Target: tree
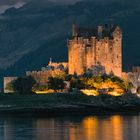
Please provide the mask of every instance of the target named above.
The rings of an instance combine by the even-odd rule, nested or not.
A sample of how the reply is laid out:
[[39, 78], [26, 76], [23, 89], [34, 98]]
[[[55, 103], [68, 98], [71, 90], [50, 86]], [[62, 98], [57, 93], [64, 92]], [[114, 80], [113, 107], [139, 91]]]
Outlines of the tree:
[[33, 88], [33, 91], [44, 91], [48, 90], [48, 85], [46, 84], [47, 85], [42, 85], [38, 83], [37, 83], [33, 86], [32, 90]]
[[85, 87], [84, 81], [83, 80], [79, 78], [75, 78], [73, 77], [70, 82], [70, 85], [71, 89], [74, 88], [80, 89], [84, 89]]
[[19, 93], [22, 94], [28, 94], [32, 93], [32, 88], [36, 83], [36, 82], [33, 78], [29, 76], [30, 77], [24, 77], [16, 79], [18, 80], [13, 81], [13, 87], [14, 91]]
[[66, 84], [65, 84], [63, 79], [54, 77], [50, 77], [48, 80], [48, 88], [51, 89], [53, 89], [56, 93], [57, 91], [58, 90], [63, 90], [65, 88]]

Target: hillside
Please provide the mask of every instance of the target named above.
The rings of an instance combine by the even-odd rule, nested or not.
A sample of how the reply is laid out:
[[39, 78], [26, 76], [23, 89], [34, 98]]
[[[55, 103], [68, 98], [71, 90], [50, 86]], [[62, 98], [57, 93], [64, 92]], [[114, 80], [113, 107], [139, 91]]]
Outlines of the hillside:
[[37, 0], [29, 3], [18, 9], [12, 8], [8, 10], [2, 15], [0, 17], [0, 68], [2, 71], [1, 75], [16, 75], [23, 74], [27, 70], [31, 70], [38, 69], [42, 66], [46, 65], [50, 57], [52, 57], [54, 61], [67, 61], [67, 38], [69, 38], [71, 34], [71, 26], [74, 21], [81, 26], [94, 26], [103, 23], [112, 23], [119, 24], [123, 31], [123, 58], [124, 70], [130, 70], [132, 65], [140, 65], [140, 59], [139, 55], [140, 49], [139, 45], [140, 27], [139, 29], [140, 21], [140, 5], [138, 2], [133, 4], [123, 2], [121, 3], [114, 2], [102, 3], [98, 3], [94, 1], [84, 1], [78, 2], [73, 5], [56, 5], [51, 2], [38, 2]]

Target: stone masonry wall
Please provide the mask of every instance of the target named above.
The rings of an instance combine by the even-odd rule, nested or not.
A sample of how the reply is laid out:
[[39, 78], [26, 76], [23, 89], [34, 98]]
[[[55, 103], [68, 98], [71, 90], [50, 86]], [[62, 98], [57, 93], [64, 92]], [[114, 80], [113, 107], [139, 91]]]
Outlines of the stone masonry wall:
[[68, 50], [69, 63], [68, 61], [69, 74], [73, 74], [76, 73], [77, 75], [81, 75], [85, 73], [87, 69], [99, 63], [103, 66], [105, 67], [106, 73], [108, 73], [108, 74], [112, 72], [117, 76], [121, 77], [122, 71], [122, 33], [120, 28], [118, 27], [117, 26], [113, 33], [113, 37], [111, 40], [109, 37], [105, 37], [100, 39], [95, 37], [91, 37], [90, 39], [85, 39], [82, 37], [74, 37], [74, 39], [70, 40], [69, 41], [68, 46], [69, 52]]

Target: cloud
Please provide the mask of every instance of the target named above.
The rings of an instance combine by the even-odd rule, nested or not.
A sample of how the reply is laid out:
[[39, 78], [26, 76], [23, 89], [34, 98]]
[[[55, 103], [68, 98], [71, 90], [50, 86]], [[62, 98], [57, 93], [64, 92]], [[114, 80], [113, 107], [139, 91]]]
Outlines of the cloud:
[[23, 1], [15, 0], [1, 0], [0, 3], [0, 14], [4, 13], [6, 10], [13, 7], [18, 8], [22, 7], [28, 0], [21, 0]]
[[[25, 2], [25, 3], [30, 1], [34, 1], [32, 0], [0, 0], [0, 5], [13, 5], [20, 1]], [[37, 0], [40, 1], [48, 1], [58, 3], [67, 3], [68, 4], [73, 3], [81, 0]]]
[[[26, 3], [30, 1], [34, 1], [32, 0], [0, 0], [0, 14], [3, 13], [8, 9], [12, 7], [19, 8], [25, 4]], [[81, 0], [47, 0], [58, 4], [68, 4], [73, 3]], [[39, 2], [42, 1], [48, 1], [46, 0], [38, 0]]]
[[[18, 8], [22, 6], [26, 3], [30, 1], [35, 1], [33, 0], [0, 0], [0, 13], [2, 13], [9, 8], [13, 7]], [[105, 4], [112, 2], [117, 2], [122, 3], [120, 2], [125, 3], [130, 3], [135, 4], [140, 3], [140, 1], [138, 0], [133, 0], [133, 2], [128, 0], [91, 0], [94, 1], [100, 4], [104, 4], [107, 3]], [[39, 2], [42, 1], [48, 1], [53, 2], [59, 4], [72, 4], [78, 1], [89, 1], [87, 0], [38, 0]]]
[[55, 3], [65, 4], [69, 4], [76, 3], [78, 1], [82, 1], [80, 0], [49, 0]]
[[0, 5], [13, 5], [17, 3], [22, 1], [23, 2], [27, 2], [31, 0], [0, 0]]

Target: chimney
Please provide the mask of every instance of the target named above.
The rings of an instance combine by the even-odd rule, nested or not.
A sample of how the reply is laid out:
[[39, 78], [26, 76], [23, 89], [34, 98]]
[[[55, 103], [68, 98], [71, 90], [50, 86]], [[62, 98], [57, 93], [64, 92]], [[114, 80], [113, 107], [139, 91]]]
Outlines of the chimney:
[[99, 38], [102, 38], [103, 26], [98, 26], [98, 34]]
[[77, 32], [77, 28], [76, 24], [73, 24], [72, 27], [72, 36], [75, 37], [76, 37], [78, 33]]

